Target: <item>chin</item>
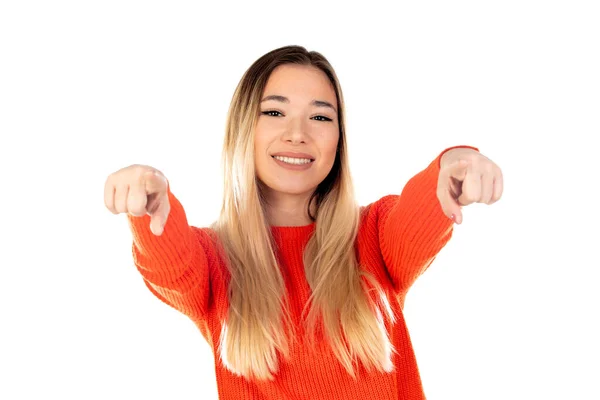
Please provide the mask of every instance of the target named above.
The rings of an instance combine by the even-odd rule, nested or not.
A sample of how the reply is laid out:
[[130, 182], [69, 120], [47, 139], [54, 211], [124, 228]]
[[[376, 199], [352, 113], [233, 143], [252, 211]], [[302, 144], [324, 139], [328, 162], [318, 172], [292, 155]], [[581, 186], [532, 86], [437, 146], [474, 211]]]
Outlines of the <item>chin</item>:
[[278, 179], [265, 184], [271, 191], [291, 195], [301, 195], [315, 190], [318, 184], [309, 183], [305, 182], [285, 182]]
[[285, 194], [292, 195], [300, 195], [305, 194], [308, 192], [313, 192], [316, 187], [307, 186], [303, 187], [287, 187], [283, 186], [285, 187], [275, 187], [271, 188], [273, 191]]

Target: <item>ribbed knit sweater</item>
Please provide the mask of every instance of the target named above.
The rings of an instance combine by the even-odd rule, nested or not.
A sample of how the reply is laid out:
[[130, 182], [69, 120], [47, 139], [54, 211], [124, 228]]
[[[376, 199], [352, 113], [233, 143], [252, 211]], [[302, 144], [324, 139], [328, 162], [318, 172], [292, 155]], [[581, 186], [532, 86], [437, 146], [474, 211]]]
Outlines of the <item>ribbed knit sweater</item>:
[[[443, 214], [436, 192], [441, 156], [451, 148], [445, 150], [424, 169], [409, 180], [400, 195], [387, 195], [361, 209], [359, 231], [356, 243], [359, 264], [376, 277], [386, 293], [395, 317], [395, 322], [387, 324], [388, 333], [396, 352], [392, 358], [395, 367], [391, 373], [358, 371], [359, 379], [353, 379], [340, 364], [327, 343], [321, 342], [318, 354], [309, 353], [302, 345], [292, 346], [290, 361], [280, 358], [280, 365], [274, 381], [253, 381], [234, 374], [224, 367], [218, 353], [222, 324], [227, 315], [227, 269], [216, 251], [214, 233], [208, 228], [189, 226], [184, 208], [168, 187], [171, 210], [162, 235], [157, 237], [150, 232], [150, 216], [135, 217], [127, 215], [133, 238], [133, 254], [134, 262], [148, 288], [157, 298], [186, 315], [195, 323], [213, 350], [218, 391], [220, 400], [335, 400], [423, 400], [425, 396], [412, 344], [403, 315], [405, 297], [412, 284], [430, 265], [438, 253], [450, 239], [453, 231], [453, 221]], [[300, 315], [310, 295], [310, 288], [306, 280], [302, 258], [303, 250], [316, 226], [312, 224], [294, 227], [271, 226], [288, 292], [294, 323], [300, 323]]]

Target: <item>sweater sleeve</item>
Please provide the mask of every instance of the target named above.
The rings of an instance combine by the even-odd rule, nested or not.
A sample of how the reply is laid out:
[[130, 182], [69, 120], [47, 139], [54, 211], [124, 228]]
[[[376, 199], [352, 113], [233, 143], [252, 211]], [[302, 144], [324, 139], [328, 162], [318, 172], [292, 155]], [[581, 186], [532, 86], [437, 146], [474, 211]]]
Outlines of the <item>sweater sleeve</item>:
[[133, 237], [132, 253], [135, 264], [149, 290], [159, 299], [194, 320], [204, 319], [208, 305], [210, 289], [209, 282], [209, 268], [207, 260], [207, 253], [211, 247], [211, 241], [207, 233], [198, 228], [189, 226], [184, 208], [168, 187], [168, 194], [170, 205], [170, 212], [162, 234], [158, 236], [154, 235], [150, 229], [151, 216], [147, 215], [136, 217], [127, 214], [129, 224]]
[[379, 200], [379, 208], [378, 229], [379, 243], [385, 266], [395, 288], [400, 293], [406, 293], [415, 281], [431, 264], [439, 252], [451, 238], [453, 230], [453, 221], [443, 213], [437, 195], [437, 187], [441, 158], [445, 152], [457, 147], [467, 147], [478, 151], [478, 149], [470, 146], [454, 146], [446, 149], [423, 170], [409, 180], [400, 195], [388, 195]]

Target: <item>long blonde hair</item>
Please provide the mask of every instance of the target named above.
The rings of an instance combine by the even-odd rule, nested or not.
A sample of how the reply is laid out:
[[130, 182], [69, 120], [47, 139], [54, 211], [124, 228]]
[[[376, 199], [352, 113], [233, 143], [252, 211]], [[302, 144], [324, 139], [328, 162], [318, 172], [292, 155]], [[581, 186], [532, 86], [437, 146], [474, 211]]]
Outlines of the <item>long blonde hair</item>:
[[[316, 188], [308, 204], [308, 214], [315, 223], [315, 230], [304, 251], [303, 259], [307, 281], [312, 291], [305, 320], [308, 343], [314, 349], [316, 328], [321, 329], [337, 358], [352, 377], [356, 378], [355, 364], [359, 359], [367, 370], [392, 371], [391, 354], [393, 349], [384, 326], [384, 313], [393, 321], [394, 317], [379, 284], [358, 265], [355, 246], [359, 225], [360, 209], [356, 201], [349, 166], [345, 133], [344, 104], [341, 88], [333, 68], [323, 55], [300, 46], [287, 46], [273, 50], [256, 60], [244, 74], [235, 91], [228, 112], [223, 150], [224, 194], [220, 216], [211, 226], [219, 239], [230, 275], [228, 295], [229, 305], [227, 320], [223, 322], [219, 352], [224, 365], [232, 372], [249, 378], [273, 380], [279, 364], [278, 352], [287, 359], [294, 338], [284, 280], [279, 268], [271, 230], [266, 217], [266, 208], [260, 181], [255, 174], [254, 151], [254, 130], [260, 111], [260, 100], [270, 75], [275, 68], [284, 64], [296, 64], [317, 67], [327, 75], [336, 92], [340, 135], [336, 158], [330, 174]], [[310, 213], [312, 202], [316, 204], [316, 216]]]

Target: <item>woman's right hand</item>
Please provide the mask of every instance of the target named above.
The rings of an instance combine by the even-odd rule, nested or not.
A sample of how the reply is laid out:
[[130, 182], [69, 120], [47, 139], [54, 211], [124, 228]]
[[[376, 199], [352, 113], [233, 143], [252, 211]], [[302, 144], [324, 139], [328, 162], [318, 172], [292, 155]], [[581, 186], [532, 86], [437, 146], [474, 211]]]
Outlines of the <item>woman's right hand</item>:
[[105, 206], [114, 214], [127, 213], [133, 216], [143, 216], [147, 213], [151, 218], [150, 229], [154, 235], [161, 235], [167, 220], [170, 210], [168, 195], [168, 180], [160, 171], [150, 166], [135, 164], [119, 170], [109, 175], [106, 181], [104, 192]]

